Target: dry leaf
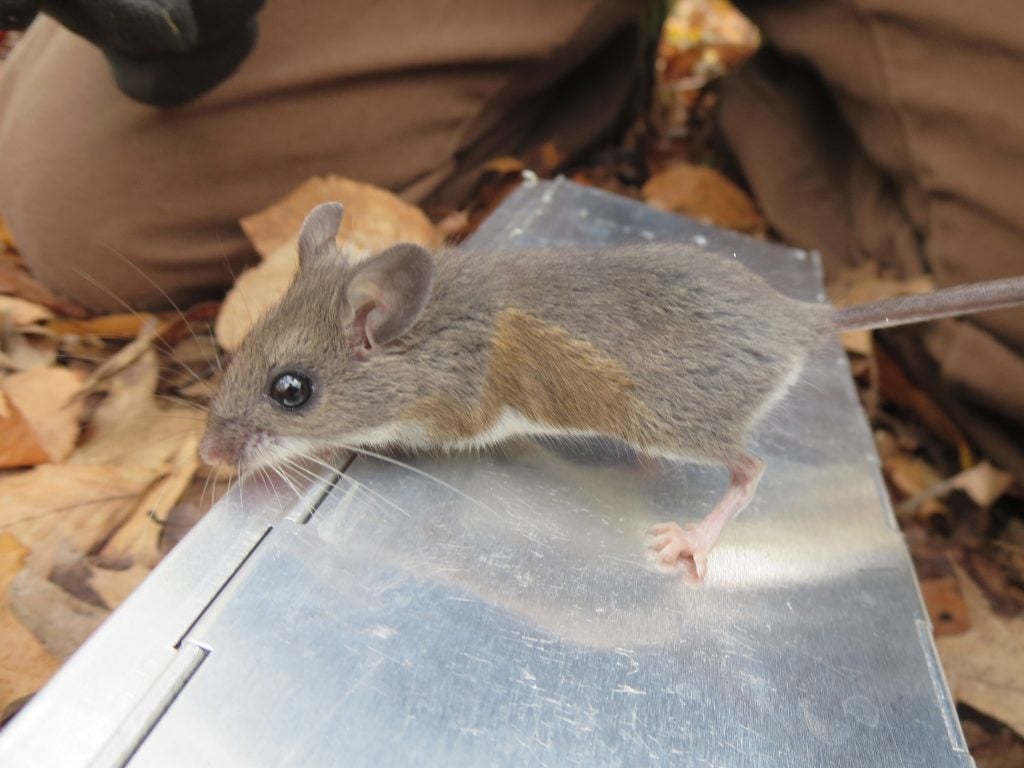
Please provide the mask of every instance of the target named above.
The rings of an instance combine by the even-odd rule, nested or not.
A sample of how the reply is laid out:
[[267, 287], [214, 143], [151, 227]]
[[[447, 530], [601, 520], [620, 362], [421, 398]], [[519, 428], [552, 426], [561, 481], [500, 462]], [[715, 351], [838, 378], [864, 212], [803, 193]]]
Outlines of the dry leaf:
[[1005, 723], [1024, 737], [1024, 618], [1003, 618], [992, 612], [979, 586], [958, 567], [956, 571], [970, 614], [972, 629], [960, 635], [937, 638], [936, 642], [944, 668], [955, 698]]
[[9, 400], [6, 394], [0, 391], [0, 468], [31, 466], [47, 462], [49, 457], [34, 432], [31, 425], [20, 412]]
[[960, 634], [970, 628], [970, 617], [957, 579], [952, 575], [945, 575], [934, 578], [920, 578], [920, 588], [931, 619], [936, 637]]
[[84, 553], [93, 552], [133, 511], [140, 497], [148, 488], [158, 473], [152, 468], [133, 466], [43, 464], [31, 470], [0, 476], [0, 530], [11, 532], [31, 549], [28, 566], [44, 578], [50, 574], [62, 545]]
[[894, 358], [879, 345], [875, 350], [879, 382], [880, 393], [886, 401], [912, 410], [925, 424], [935, 434], [958, 448], [962, 461], [970, 461], [972, 454], [969, 444], [960, 429], [931, 397], [912, 383]]
[[35, 692], [46, 682], [59, 666], [59, 660], [42, 647], [32, 634], [13, 616], [10, 609], [9, 588], [16, 574], [21, 570], [29, 552], [12, 533], [0, 533], [0, 712], [4, 711], [10, 703]]
[[293, 240], [268, 257], [261, 264], [248, 270], [241, 275], [225, 298], [221, 311], [215, 326], [215, 336], [221, 347], [229, 351], [236, 350], [253, 325], [267, 310], [278, 302], [289, 286], [297, 269], [297, 240]]
[[3, 340], [3, 366], [11, 370], [20, 371], [49, 367], [55, 364], [57, 359], [57, 344], [55, 340], [49, 337], [15, 331], [10, 331]]
[[740, 189], [719, 172], [707, 167], [685, 164], [678, 164], [652, 176], [642, 188], [643, 197], [649, 205], [659, 209], [687, 215], [702, 221], [730, 229], [756, 234], [763, 233], [765, 227], [764, 222], [750, 198]]
[[0, 216], [0, 247], [11, 249], [15, 249], [15, 245], [12, 234], [5, 220]]
[[10, 254], [0, 254], [0, 294], [8, 294], [45, 307], [64, 316], [73, 317], [86, 317], [88, 314], [86, 310], [76, 303], [56, 295], [41, 283], [30, 276], [17, 257]]
[[39, 304], [19, 298], [4, 295], [0, 295], [0, 314], [6, 326], [21, 327], [43, 322], [51, 319], [54, 315], [47, 308]]
[[963, 491], [979, 506], [983, 508], [988, 508], [1006, 492], [1012, 485], [1014, 481], [1011, 474], [996, 468], [986, 461], [982, 461], [978, 464], [957, 474], [951, 481], [953, 487]]
[[33, 465], [48, 461], [61, 461], [67, 458], [73, 450], [79, 431], [79, 419], [82, 407], [80, 402], [69, 403], [71, 397], [81, 386], [81, 376], [61, 366], [20, 372], [0, 379], [0, 395], [4, 400], [0, 408], [0, 466], [8, 467]]
[[259, 212], [241, 219], [241, 227], [261, 256], [266, 257], [296, 237], [303, 221], [312, 208], [323, 202], [338, 201], [344, 205], [345, 213], [338, 239], [340, 243], [362, 251], [376, 252], [399, 241], [415, 242], [427, 247], [435, 247], [439, 242], [431, 222], [421, 210], [388, 191], [372, 185], [331, 175], [309, 179], [278, 202]]
[[64, 335], [70, 334], [95, 336], [114, 339], [134, 339], [139, 336], [143, 328], [152, 315], [138, 313], [121, 313], [101, 316], [87, 320], [79, 320], [64, 318], [54, 319], [47, 323], [47, 328], [55, 334]]
[[105, 559], [114, 560], [130, 558], [132, 562], [147, 568], [154, 568], [165, 553], [160, 550], [161, 525], [158, 521], [164, 521], [191, 483], [199, 464], [197, 451], [200, 436], [197, 432], [182, 441], [165, 477], [155, 484], [141, 500], [130, 518], [117, 531], [104, 546], [101, 554]]
[[18, 620], [39, 642], [50, 653], [62, 660], [68, 659], [108, 616], [110, 611], [76, 599], [59, 587], [29, 568], [25, 568], [12, 579], [9, 591], [11, 610]]
[[133, 465], [150, 468], [162, 475], [169, 460], [177, 454], [182, 444], [203, 433], [204, 419], [193, 408], [159, 405], [154, 395], [159, 376], [159, 368], [156, 354], [150, 349], [143, 352], [141, 356], [106, 382], [107, 395], [93, 414], [90, 430], [67, 463], [76, 465], [99, 464]]
[[107, 380], [114, 377], [133, 364], [146, 352], [151, 352], [152, 341], [156, 338], [159, 332], [158, 324], [155, 318], [148, 318], [141, 329], [139, 336], [97, 367], [82, 385], [76, 395], [80, 398], [102, 389]]
[[518, 173], [525, 169], [525, 165], [522, 160], [509, 156], [500, 156], [492, 159], [483, 165], [483, 170], [502, 174], [509, 173]]
[[101, 597], [91, 586], [93, 568], [87, 557], [72, 549], [66, 541], [61, 541], [57, 549], [54, 565], [48, 577], [50, 581], [77, 599], [102, 608], [107, 608]]
[[310, 179], [278, 203], [241, 221], [242, 227], [258, 252], [264, 257], [264, 262], [241, 275], [232, 291], [227, 295], [216, 323], [216, 338], [224, 349], [235, 350], [256, 320], [279, 300], [289, 285], [297, 267], [296, 243], [301, 223], [312, 208], [322, 202], [338, 200], [346, 207], [338, 242], [354, 256], [366, 256], [401, 241], [410, 241], [429, 247], [438, 246], [440, 239], [432, 224], [422, 211], [383, 189], [334, 176]]
[[110, 609], [116, 609], [145, 579], [152, 572], [149, 568], [136, 564], [126, 569], [116, 570], [101, 568], [94, 568], [90, 582], [91, 586]]
[[855, 331], [850, 331], [840, 334], [840, 339], [843, 349], [852, 353], [864, 356], [870, 356], [873, 348], [871, 332], [866, 330], [857, 330]]
[[901, 279], [889, 276], [879, 275], [877, 265], [869, 262], [847, 269], [835, 279], [828, 283], [827, 290], [831, 301], [835, 307], [848, 307], [895, 297], [929, 292], [934, 290], [934, 283], [929, 275], [921, 275], [906, 279]]
[[905, 496], [914, 497], [942, 482], [943, 478], [934, 468], [921, 458], [895, 450], [882, 455], [883, 471], [892, 484]]

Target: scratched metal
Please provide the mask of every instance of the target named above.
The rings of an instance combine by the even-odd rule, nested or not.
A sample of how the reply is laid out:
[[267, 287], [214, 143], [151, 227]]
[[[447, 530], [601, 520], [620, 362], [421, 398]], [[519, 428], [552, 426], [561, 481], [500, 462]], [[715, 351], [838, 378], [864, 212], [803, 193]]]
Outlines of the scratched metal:
[[[166, 708], [166, 696], [188, 680], [179, 658], [190, 643], [184, 639], [192, 626], [236, 574], [244, 572], [243, 565], [276, 524], [289, 517], [300, 521], [323, 494], [323, 482], [302, 489], [294, 476], [287, 483], [276, 477], [271, 485], [258, 478], [236, 486], [199, 523], [160, 564], [153, 573], [88, 640], [46, 685], [0, 732], [0, 765], [4, 768], [65, 768], [121, 765], [124, 761], [111, 757], [145, 738], [148, 720], [159, 717]], [[288, 483], [303, 492], [300, 501]], [[305, 471], [322, 474], [316, 466]], [[173, 672], [184, 672], [175, 680]]]
[[[102, 739], [73, 734], [101, 766], [133, 753], [130, 766], [729, 766], [970, 766], [904, 545], [885, 501], [876, 455], [839, 347], [830, 344], [814, 355], [803, 378], [760, 430], [754, 446], [769, 462], [757, 499], [723, 534], [705, 583], [695, 589], [655, 571], [644, 558], [644, 532], [654, 521], [696, 519], [709, 511], [725, 488], [725, 471], [641, 462], [610, 443], [526, 443], [472, 457], [406, 458], [418, 471], [357, 458], [308, 518], [313, 492], [282, 521], [246, 527], [233, 512], [232, 524], [263, 535], [220, 592], [173, 639], [181, 660], [149, 676], [151, 695], [117, 718], [118, 731], [101, 722]], [[520, 189], [473, 239], [476, 247], [694, 239], [749, 263], [789, 294], [814, 301], [820, 294], [819, 264], [813, 254], [761, 244], [571, 184], [556, 181]], [[19, 716], [32, 722], [17, 735], [67, 733], [68, 722], [80, 726], [52, 689]], [[145, 587], [161, 586], [117, 613], [110, 623], [154, 619], [157, 596], [167, 605], [184, 574], [161, 567]], [[197, 568], [195, 539], [208, 539], [220, 508], [178, 547], [179, 557]], [[112, 642], [93, 643], [85, 661], [116, 671]]]

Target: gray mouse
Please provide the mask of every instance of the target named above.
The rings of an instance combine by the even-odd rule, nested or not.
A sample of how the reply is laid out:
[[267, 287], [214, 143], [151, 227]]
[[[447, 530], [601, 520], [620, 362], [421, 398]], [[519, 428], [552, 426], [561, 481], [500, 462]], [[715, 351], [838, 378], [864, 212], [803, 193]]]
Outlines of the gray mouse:
[[798, 377], [809, 352], [838, 330], [878, 327], [1024, 302], [1024, 276], [840, 310], [787, 297], [735, 260], [676, 243], [498, 252], [442, 250], [433, 253], [415, 244], [399, 244], [351, 265], [335, 241], [344, 211], [339, 203], [324, 203], [308, 214], [299, 237], [299, 270], [281, 302], [258, 321], [237, 352], [212, 403], [200, 453], [206, 461], [251, 469], [334, 448], [453, 450], [488, 447], [517, 436], [607, 436], [624, 442], [642, 455], [728, 468], [729, 487], [715, 509], [698, 523], [684, 527], [670, 521], [652, 528], [651, 552], [666, 566], [679, 566], [693, 580], [705, 576], [708, 553], [726, 524], [750, 502], [766, 464], [746, 448], [749, 434]]

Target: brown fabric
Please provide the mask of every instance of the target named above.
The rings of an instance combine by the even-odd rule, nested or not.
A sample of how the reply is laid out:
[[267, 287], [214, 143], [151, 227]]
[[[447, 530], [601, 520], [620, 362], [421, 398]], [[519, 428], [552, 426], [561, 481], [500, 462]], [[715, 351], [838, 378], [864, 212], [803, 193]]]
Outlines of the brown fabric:
[[[994, 0], [981, 4], [911, 0], [747, 0], [737, 3], [760, 27], [768, 45], [725, 85], [719, 119], [726, 139], [768, 219], [789, 241], [822, 250], [828, 270], [867, 259], [879, 260], [905, 273], [929, 270], [940, 286], [1024, 273], [1024, 98], [1024, 33], [1019, 0]], [[940, 371], [946, 382], [933, 388], [983, 450], [1024, 477], [1024, 312], [1018, 308], [912, 330], [930, 359], [930, 376]], [[913, 367], [925, 375], [929, 369], [920, 358]]]
[[136, 307], [164, 303], [160, 294], [115, 254], [135, 262], [180, 302], [189, 302], [224, 284], [253, 257], [237, 226], [237, 219], [270, 203], [310, 176], [332, 172], [391, 188], [412, 201], [456, 201], [471, 187], [482, 163], [500, 154], [522, 154], [551, 140], [570, 159], [615, 129], [634, 97], [646, 4], [624, 0], [500, 0], [424, 0], [420, 2], [335, 0], [270, 0], [260, 16], [261, 40], [235, 75], [214, 91], [176, 111], [161, 111], [130, 101], [115, 89], [101, 52], [44, 18], [35, 23], [7, 63], [0, 84], [0, 208], [33, 272], [54, 288], [97, 310], [118, 306], [111, 294]]

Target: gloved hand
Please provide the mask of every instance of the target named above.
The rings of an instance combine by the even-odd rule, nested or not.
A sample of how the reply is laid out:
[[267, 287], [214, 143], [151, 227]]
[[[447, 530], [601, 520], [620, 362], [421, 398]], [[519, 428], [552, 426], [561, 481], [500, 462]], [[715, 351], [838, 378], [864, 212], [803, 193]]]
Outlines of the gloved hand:
[[0, 29], [24, 29], [39, 11], [50, 15], [70, 30], [98, 46], [106, 56], [117, 84], [126, 95], [141, 102], [162, 107], [177, 106], [206, 92], [229, 76], [252, 49], [257, 35], [256, 15], [265, 0], [0, 0]]

